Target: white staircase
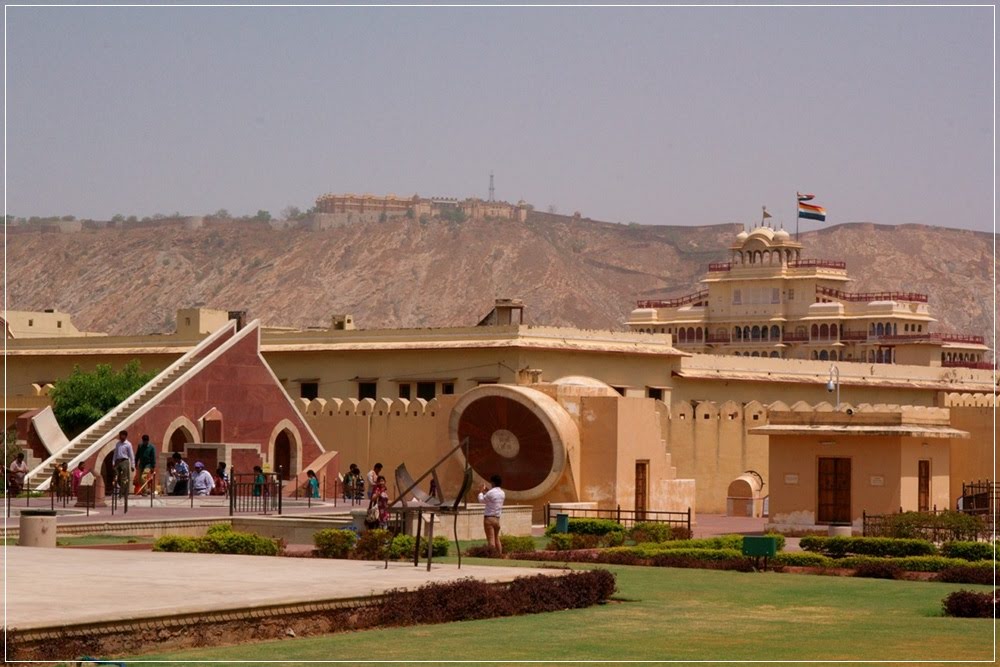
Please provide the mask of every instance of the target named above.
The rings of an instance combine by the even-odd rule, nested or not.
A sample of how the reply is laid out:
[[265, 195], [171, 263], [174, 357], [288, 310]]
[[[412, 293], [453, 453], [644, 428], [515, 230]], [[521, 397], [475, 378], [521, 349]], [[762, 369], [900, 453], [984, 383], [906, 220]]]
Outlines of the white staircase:
[[94, 449], [116, 438], [119, 431], [127, 429], [131, 419], [135, 413], [148, 404], [206, 356], [205, 350], [220, 338], [235, 331], [235, 322], [231, 323], [212, 334], [165, 369], [97, 422], [30, 471], [25, 478], [38, 482], [33, 487], [41, 491], [47, 490], [51, 477], [53, 466], [65, 463], [71, 468], [91, 455]]

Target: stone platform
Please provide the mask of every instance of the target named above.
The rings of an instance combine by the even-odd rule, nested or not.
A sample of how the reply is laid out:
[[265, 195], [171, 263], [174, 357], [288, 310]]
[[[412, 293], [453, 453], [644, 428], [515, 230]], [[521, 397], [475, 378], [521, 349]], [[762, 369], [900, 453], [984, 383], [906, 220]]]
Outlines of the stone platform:
[[[19, 655], [41, 657], [39, 646], [74, 646], [74, 638], [121, 634], [135, 635], [140, 630], [172, 629], [182, 625], [207, 628], [217, 621], [259, 623], [262, 619], [288, 617], [339, 607], [357, 606], [393, 588], [414, 589], [431, 582], [447, 582], [469, 577], [497, 583], [535, 574], [561, 574], [563, 570], [465, 565], [460, 570], [455, 563], [434, 563], [428, 573], [426, 563], [396, 562], [366, 561], [226, 555], [35, 548], [7, 546], [3, 564], [7, 577], [7, 629]], [[72, 660], [78, 655], [53, 655], [50, 651], [43, 659]]]

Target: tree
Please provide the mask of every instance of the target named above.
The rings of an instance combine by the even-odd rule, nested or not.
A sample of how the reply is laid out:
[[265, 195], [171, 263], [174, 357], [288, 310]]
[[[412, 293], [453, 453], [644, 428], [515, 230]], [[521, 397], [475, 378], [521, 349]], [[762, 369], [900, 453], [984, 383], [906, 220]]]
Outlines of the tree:
[[215, 212], [212, 216], [219, 219], [229, 219], [231, 216], [227, 209], [221, 208]]
[[53, 404], [53, 410], [59, 424], [68, 437], [74, 437], [97, 421], [154, 377], [156, 372], [142, 372], [139, 360], [133, 359], [119, 371], [114, 371], [109, 364], [98, 364], [93, 372], [83, 372], [78, 365], [67, 378], [55, 382], [49, 394]]
[[301, 210], [296, 206], [290, 205], [282, 209], [281, 213], [283, 220], [295, 220], [299, 218], [302, 214]]
[[122, 224], [125, 220], [125, 216], [122, 214], [116, 214], [111, 217], [111, 222], [117, 225]]
[[270, 212], [266, 210], [258, 210], [256, 214], [253, 219], [257, 221], [265, 222], [269, 222], [272, 218]]

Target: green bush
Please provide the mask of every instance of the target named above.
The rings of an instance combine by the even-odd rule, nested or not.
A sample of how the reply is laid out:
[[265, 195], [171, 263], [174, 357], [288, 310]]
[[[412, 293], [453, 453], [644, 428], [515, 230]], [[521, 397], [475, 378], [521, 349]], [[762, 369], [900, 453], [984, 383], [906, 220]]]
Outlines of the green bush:
[[969, 561], [991, 560], [995, 559], [995, 548], [993, 544], [985, 542], [952, 541], [944, 544], [941, 549], [942, 555], [952, 558], [957, 558]]
[[225, 531], [218, 530], [201, 538], [197, 542], [197, 550], [201, 553], [256, 555], [274, 556], [280, 554], [281, 548], [277, 540], [255, 534], [229, 530]]
[[392, 541], [392, 535], [388, 530], [382, 529], [371, 529], [364, 532], [359, 538], [355, 547], [352, 557], [364, 560], [384, 560], [390, 553]]
[[770, 531], [765, 532], [765, 536], [775, 538], [776, 542], [776, 549], [779, 553], [783, 551], [786, 543], [786, 539], [784, 535], [776, 532]]
[[347, 558], [359, 538], [354, 531], [346, 529], [324, 529], [314, 533], [313, 540], [319, 556], [325, 558]]
[[[568, 533], [572, 534], [591, 535], [595, 535], [602, 536], [614, 532], [618, 532], [625, 533], [625, 527], [613, 520], [607, 519], [583, 518], [570, 518], [568, 524]], [[546, 536], [550, 536], [556, 533], [554, 524], [548, 527], [545, 532]]]
[[949, 616], [971, 618], [991, 618], [995, 617], [996, 601], [996, 592], [981, 592], [961, 590], [949, 594], [942, 602], [944, 613]]
[[629, 538], [636, 543], [649, 543], [664, 542], [673, 539], [673, 531], [670, 525], [666, 523], [656, 522], [640, 522], [635, 524], [629, 532]]
[[529, 536], [523, 536], [503, 535], [500, 539], [503, 553], [507, 554], [526, 553], [530, 553], [535, 551], [535, 546], [533, 538]]
[[893, 538], [920, 538], [950, 541], [965, 540], [974, 540], [986, 530], [980, 517], [955, 511], [945, 511], [939, 514], [932, 514], [916, 512], [907, 512], [888, 516], [886, 522], [886, 530]]
[[198, 551], [198, 541], [196, 538], [174, 535], [165, 535], [154, 541], [152, 550], [162, 552], [186, 552], [193, 553]]
[[446, 537], [440, 536], [435, 536], [432, 541], [432, 556], [436, 558], [439, 557], [444, 557], [448, 556], [450, 549], [450, 542]]
[[884, 558], [878, 558], [858, 565], [853, 576], [857, 577], [887, 579], [893, 580], [902, 578], [904, 570], [898, 563], [898, 559]]
[[554, 533], [550, 535], [550, 539], [546, 549], [553, 551], [562, 551], [571, 550], [573, 547], [573, 536], [567, 533]]
[[400, 534], [393, 537], [389, 550], [389, 557], [392, 559], [409, 559], [413, 558], [414, 551], [416, 544], [416, 538], [413, 536]]
[[828, 557], [821, 554], [806, 552], [780, 552], [770, 559], [768, 563], [778, 566], [817, 567], [833, 567], [836, 562]]
[[883, 557], [931, 556], [937, 553], [933, 544], [927, 540], [917, 539], [904, 539], [877, 537], [831, 537], [807, 536], [800, 539], [800, 547], [807, 551], [823, 553], [834, 558], [841, 558], [850, 554]]
[[229, 524], [223, 523], [214, 524], [207, 529], [206, 535], [214, 535], [226, 533], [233, 531], [233, 527]]
[[729, 549], [742, 551], [743, 535], [727, 535], [717, 537], [674, 540], [665, 542], [653, 543], [658, 547], [666, 549]]

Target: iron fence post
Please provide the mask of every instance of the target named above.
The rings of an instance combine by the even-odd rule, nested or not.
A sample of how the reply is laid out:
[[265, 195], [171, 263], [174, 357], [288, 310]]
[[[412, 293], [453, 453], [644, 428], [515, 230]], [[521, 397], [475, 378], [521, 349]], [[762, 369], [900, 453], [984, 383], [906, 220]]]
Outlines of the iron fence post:
[[[279, 472], [277, 480], [277, 512], [280, 516], [282, 513], [283, 477], [282, 466], [278, 467]], [[296, 488], [297, 491], [297, 485]]]

